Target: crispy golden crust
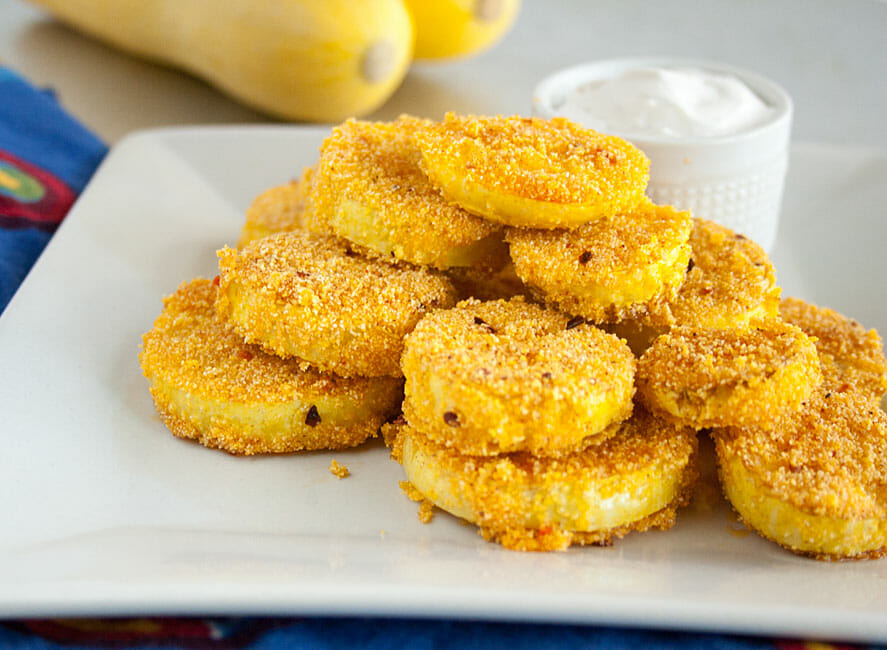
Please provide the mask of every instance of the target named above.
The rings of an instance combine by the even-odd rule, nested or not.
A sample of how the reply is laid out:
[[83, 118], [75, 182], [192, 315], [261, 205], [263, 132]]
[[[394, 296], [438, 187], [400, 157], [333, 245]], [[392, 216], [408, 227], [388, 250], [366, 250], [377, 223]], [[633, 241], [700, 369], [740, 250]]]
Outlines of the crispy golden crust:
[[289, 231], [305, 227], [307, 221], [308, 197], [312, 173], [312, 167], [305, 167], [300, 178], [295, 181], [268, 189], [256, 197], [247, 209], [245, 222], [237, 246], [241, 248], [251, 241], [279, 232]]
[[687, 502], [697, 475], [696, 462], [697, 440], [692, 430], [675, 428], [641, 411], [621, 426], [617, 434], [595, 446], [558, 458], [541, 458], [524, 452], [487, 457], [466, 455], [437, 443], [411, 425], [398, 425], [394, 456], [400, 458], [410, 483], [424, 496], [444, 510], [479, 525], [482, 536], [515, 550], [560, 550], [572, 544], [606, 544], [632, 530], [644, 530], [652, 526], [667, 528], [673, 524], [675, 508]]
[[814, 339], [821, 358], [824, 377], [836, 390], [854, 389], [870, 395], [877, 401], [887, 392], [887, 360], [884, 355], [882, 341], [876, 330], [867, 330], [855, 320], [849, 319], [833, 310], [810, 304], [796, 298], [786, 298], [780, 303], [779, 312], [785, 320], [797, 326]]
[[670, 306], [676, 324], [702, 328], [727, 329], [744, 326], [756, 320], [763, 320], [777, 317], [780, 293], [772, 264], [763, 249], [751, 240], [724, 227], [709, 221], [694, 218], [694, 226], [690, 239], [692, 253], [686, 278], [677, 296]]
[[749, 426], [772, 428], [779, 420], [800, 407], [822, 380], [817, 352], [813, 342], [797, 327], [778, 321], [770, 321], [752, 328], [736, 330], [699, 330], [691, 328], [675, 328], [655, 340], [638, 361], [637, 387], [639, 395], [649, 408], [659, 416], [681, 425], [699, 429], [712, 427]]
[[686, 275], [676, 297], [667, 300], [664, 309], [668, 315], [663, 319], [663, 309], [658, 306], [653, 320], [647, 313], [627, 317], [617, 322], [602, 324], [603, 328], [625, 339], [639, 358], [657, 337], [669, 331], [671, 326], [685, 326], [700, 329], [725, 329], [745, 328], [755, 323], [778, 319], [779, 293], [773, 266], [761, 248], [750, 240], [712, 222], [694, 218], [690, 240], [691, 254]]
[[578, 314], [597, 323], [620, 321], [630, 317], [652, 323], [668, 323], [671, 317], [665, 302], [674, 299], [684, 279], [691, 251], [688, 241], [693, 226], [689, 213], [644, 201], [632, 210], [596, 220], [572, 230], [511, 229], [506, 236], [517, 275], [527, 284], [535, 288], [545, 300], [572, 314]]
[[563, 454], [584, 446], [595, 437], [610, 435], [613, 425], [630, 416], [634, 389], [635, 359], [626, 345], [614, 336], [555, 311], [516, 298], [509, 301], [462, 301], [454, 309], [435, 312], [423, 318], [406, 340], [401, 364], [406, 379], [404, 412], [408, 421], [439, 443], [466, 453], [485, 455], [524, 449], [542, 455]]
[[217, 290], [210, 280], [196, 279], [182, 284], [176, 292], [164, 300], [164, 308], [151, 330], [145, 334], [139, 358], [158, 411], [170, 430], [177, 436], [196, 440], [205, 445], [237, 454], [252, 454], [328, 448], [336, 449], [357, 445], [376, 434], [382, 422], [397, 410], [401, 394], [400, 382], [394, 378], [346, 379], [304, 367], [297, 361], [278, 358], [248, 344], [214, 313]]
[[431, 184], [419, 165], [421, 156], [411, 139], [414, 132], [428, 127], [429, 122], [405, 116], [392, 123], [378, 123], [350, 120], [335, 128], [323, 144], [311, 193], [312, 208], [309, 229], [337, 235], [366, 248], [372, 254], [388, 260], [400, 260], [441, 269], [468, 266], [493, 257], [500, 262], [508, 257], [500, 227], [467, 212], [446, 200], [438, 189]]
[[346, 242], [331, 237], [294, 230], [254, 241], [239, 252], [226, 247], [219, 251], [220, 283], [218, 310], [248, 342], [260, 344], [270, 352], [286, 357], [294, 356], [320, 368], [345, 376], [400, 376], [399, 360], [405, 336], [425, 313], [439, 307], [450, 307], [455, 301], [454, 290], [446, 278], [416, 267], [397, 266], [366, 258], [352, 252]]
[[823, 385], [796, 415], [785, 419], [776, 429], [768, 430], [752, 427], [716, 430], [715, 437], [721, 480], [728, 498], [747, 524], [764, 536], [796, 552], [824, 559], [852, 557], [876, 557], [887, 553], [887, 415], [863, 395], [853, 392], [837, 393]]
[[456, 116], [450, 112], [441, 123], [433, 124], [415, 134], [414, 140], [422, 153], [422, 164], [429, 177], [449, 199], [471, 212], [506, 225], [542, 228], [575, 227], [589, 221], [631, 208], [643, 198], [648, 178], [649, 162], [643, 153], [622, 139], [594, 132], [561, 118], [546, 120], [538, 118]]

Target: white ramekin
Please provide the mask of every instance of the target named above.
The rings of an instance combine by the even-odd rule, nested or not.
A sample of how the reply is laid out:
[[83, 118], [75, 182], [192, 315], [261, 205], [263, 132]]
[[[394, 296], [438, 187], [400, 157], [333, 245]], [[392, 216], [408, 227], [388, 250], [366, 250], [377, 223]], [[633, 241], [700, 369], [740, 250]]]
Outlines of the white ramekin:
[[693, 215], [718, 222], [756, 241], [767, 251], [771, 250], [776, 238], [784, 182], [788, 164], [788, 152], [793, 110], [790, 95], [776, 83], [760, 75], [728, 65], [692, 59], [653, 57], [649, 58], [625, 58], [596, 61], [560, 70], [542, 80], [535, 88], [532, 102], [535, 115], [548, 118], [558, 116], [567, 92], [589, 81], [609, 78], [632, 69], [651, 67], [689, 67], [733, 75], [742, 81], [774, 110], [768, 120], [748, 130], [727, 136], [678, 138], [618, 132], [612, 133], [630, 141], [646, 153], [652, 163], [647, 194], [654, 202], [690, 210]]

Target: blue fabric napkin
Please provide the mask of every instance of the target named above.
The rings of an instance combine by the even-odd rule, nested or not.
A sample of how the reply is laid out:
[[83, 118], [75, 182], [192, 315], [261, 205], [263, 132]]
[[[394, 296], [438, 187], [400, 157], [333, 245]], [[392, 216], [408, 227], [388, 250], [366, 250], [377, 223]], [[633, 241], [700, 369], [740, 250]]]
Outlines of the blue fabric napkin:
[[627, 650], [639, 648], [706, 650], [843, 650], [861, 646], [813, 643], [713, 634], [700, 634], [584, 626], [384, 619], [285, 618], [281, 619], [235, 618], [208, 619], [151, 618], [114, 620], [110, 619], [18, 621], [0, 625], [0, 647], [26, 648], [30, 650], [72, 650], [101, 647], [175, 648], [179, 647], [260, 650], [291, 648], [316, 650], [337, 649], [386, 650], [392, 648], [478, 650], [482, 648], [506, 648], [510, 650]]
[[62, 109], [51, 92], [38, 90], [7, 68], [0, 67], [0, 313], [5, 308], [13, 294], [107, 151], [103, 143]]
[[[356, 618], [346, 619], [314, 618], [152, 618], [114, 619], [54, 619], [0, 621], [0, 648], [46, 649], [111, 647], [116, 648], [242, 648], [247, 649], [286, 648], [379, 648], [498, 648], [542, 650], [652, 648], [735, 649], [778, 648], [783, 650], [848, 647], [712, 634], [697, 634], [584, 626]], [[38, 90], [10, 70], [0, 66], [0, 313], [4, 308], [108, 150], [104, 144], [62, 109], [51, 92]]]

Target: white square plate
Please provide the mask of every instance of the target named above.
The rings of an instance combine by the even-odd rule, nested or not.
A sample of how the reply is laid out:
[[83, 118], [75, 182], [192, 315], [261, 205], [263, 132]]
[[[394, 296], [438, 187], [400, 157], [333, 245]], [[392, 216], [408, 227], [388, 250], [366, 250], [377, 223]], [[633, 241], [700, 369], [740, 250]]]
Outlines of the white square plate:
[[[473, 529], [440, 512], [427, 526], [397, 486], [403, 474], [379, 443], [334, 455], [353, 475], [338, 481], [327, 469], [331, 452], [241, 459], [173, 438], [156, 416], [136, 359], [140, 339], [161, 309], [161, 297], [194, 275], [215, 276], [217, 247], [236, 240], [247, 204], [259, 191], [292, 178], [315, 159], [324, 130], [287, 127], [164, 129], [130, 136], [111, 152], [0, 320], [0, 411], [4, 417], [0, 472], [0, 616], [167, 614], [291, 614], [431, 616], [665, 627], [887, 641], [887, 560], [828, 564], [796, 557], [740, 528], [708, 476], [704, 497], [681, 513], [672, 531], [634, 534], [608, 548], [577, 548], [564, 553], [520, 554], [484, 542]], [[794, 148], [779, 241], [773, 256], [784, 291], [834, 308], [887, 332], [886, 263], [881, 249], [887, 233], [883, 196], [887, 159], [882, 153], [807, 145]]]

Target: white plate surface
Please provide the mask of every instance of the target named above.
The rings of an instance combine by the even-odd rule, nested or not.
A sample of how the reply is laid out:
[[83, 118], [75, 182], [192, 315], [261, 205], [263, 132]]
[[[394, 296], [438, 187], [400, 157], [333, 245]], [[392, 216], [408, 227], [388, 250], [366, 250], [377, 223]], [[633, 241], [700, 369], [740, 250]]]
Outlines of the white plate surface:
[[[0, 412], [4, 417], [0, 473], [0, 616], [167, 614], [365, 614], [575, 622], [887, 641], [887, 560], [825, 564], [797, 557], [740, 529], [708, 475], [704, 497], [682, 513], [672, 531], [630, 535], [610, 548], [581, 548], [553, 554], [520, 554], [484, 542], [473, 529], [442, 513], [426, 526], [397, 486], [403, 474], [380, 444], [344, 452], [239, 459], [171, 437], [155, 414], [136, 359], [140, 339], [161, 309], [161, 297], [194, 275], [215, 276], [215, 249], [236, 239], [246, 205], [259, 191], [292, 178], [313, 161], [324, 131], [279, 127], [161, 130], [132, 135], [113, 150], [0, 320]], [[884, 183], [887, 178], [887, 156], [878, 152], [799, 144], [793, 151], [781, 232], [773, 257], [784, 291], [840, 310], [887, 332]], [[353, 476], [339, 481], [326, 469], [332, 456], [350, 468]]]

